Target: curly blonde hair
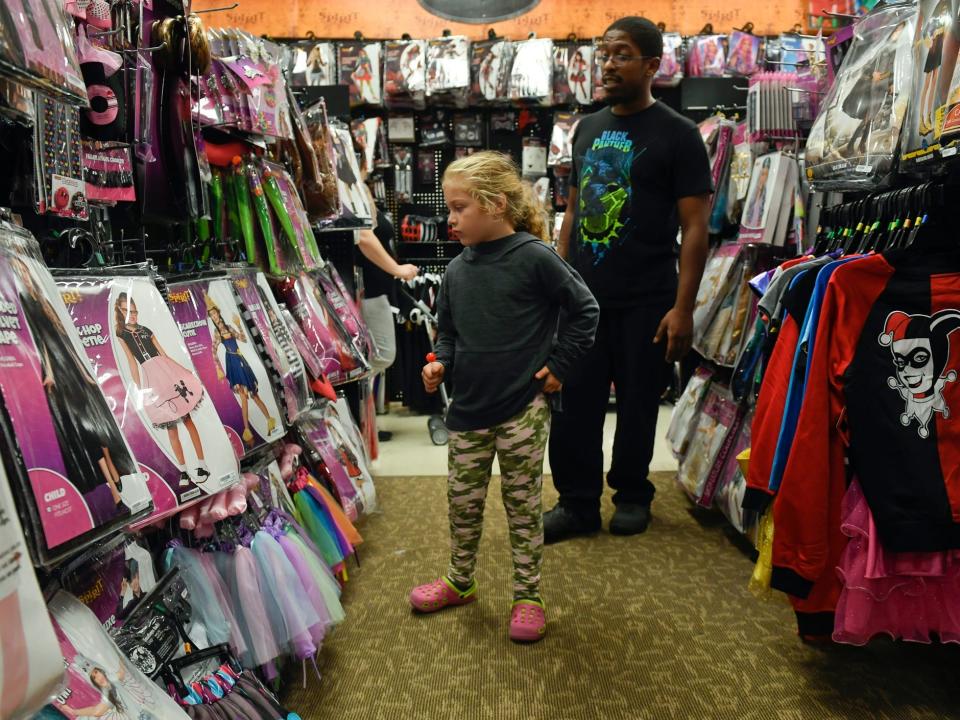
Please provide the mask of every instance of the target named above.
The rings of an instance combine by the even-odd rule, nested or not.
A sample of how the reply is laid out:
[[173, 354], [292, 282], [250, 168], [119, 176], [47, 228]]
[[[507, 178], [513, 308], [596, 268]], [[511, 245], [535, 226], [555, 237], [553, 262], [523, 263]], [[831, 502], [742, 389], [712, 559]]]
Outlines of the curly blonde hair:
[[465, 185], [468, 193], [489, 213], [495, 212], [497, 200], [502, 196], [506, 201], [505, 216], [516, 231], [525, 231], [545, 241], [548, 237], [545, 213], [530, 184], [522, 179], [518, 166], [510, 156], [496, 151], [482, 151], [452, 162], [444, 173], [443, 182], [460, 181]]

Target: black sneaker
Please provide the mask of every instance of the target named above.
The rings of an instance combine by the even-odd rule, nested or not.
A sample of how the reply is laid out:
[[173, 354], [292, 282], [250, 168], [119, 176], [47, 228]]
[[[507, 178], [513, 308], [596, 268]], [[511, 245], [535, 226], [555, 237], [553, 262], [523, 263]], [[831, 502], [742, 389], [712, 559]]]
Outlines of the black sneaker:
[[210, 473], [205, 469], [199, 466], [196, 471], [197, 478], [196, 482], [199, 484], [204, 482], [210, 477]]
[[378, 433], [378, 442], [388, 442], [392, 440], [393, 436], [393, 432], [389, 431], [380, 430]]
[[647, 529], [651, 520], [651, 511], [649, 505], [633, 503], [622, 503], [617, 505], [609, 526], [609, 530], [612, 535], [629, 536], [644, 533]]
[[180, 474], [179, 486], [182, 488], [190, 486], [191, 479], [188, 473], [183, 470]]
[[599, 514], [594, 518], [588, 519], [561, 505], [558, 505], [544, 514], [544, 525], [545, 543], [550, 544], [580, 536], [595, 534], [600, 530], [601, 524]]

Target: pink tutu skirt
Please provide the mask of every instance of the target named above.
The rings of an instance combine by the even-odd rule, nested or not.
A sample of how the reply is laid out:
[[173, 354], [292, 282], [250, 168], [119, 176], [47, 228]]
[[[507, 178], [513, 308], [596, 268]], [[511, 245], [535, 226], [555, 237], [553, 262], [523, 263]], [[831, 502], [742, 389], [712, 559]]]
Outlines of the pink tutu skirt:
[[144, 409], [151, 423], [158, 429], [170, 427], [182, 421], [191, 411], [195, 409], [204, 397], [204, 388], [199, 378], [170, 359], [164, 356], [158, 356], [149, 359], [141, 365], [141, 385], [144, 390]]
[[866, 499], [858, 482], [854, 479], [844, 498], [842, 530], [850, 539], [837, 571], [844, 587], [837, 605], [833, 638], [835, 642], [864, 646], [873, 636], [885, 634], [895, 639], [929, 644], [936, 635], [940, 642], [960, 642], [960, 551], [934, 552], [890, 553], [883, 549]]

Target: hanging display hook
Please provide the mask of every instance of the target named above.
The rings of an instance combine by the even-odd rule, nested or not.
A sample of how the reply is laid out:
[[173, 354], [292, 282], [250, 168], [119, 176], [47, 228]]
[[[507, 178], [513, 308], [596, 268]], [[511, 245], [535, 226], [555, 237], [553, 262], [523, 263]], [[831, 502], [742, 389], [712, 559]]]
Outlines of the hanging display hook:
[[228, 6], [221, 7], [217, 8], [212, 8], [200, 10], [195, 10], [193, 14], [200, 14], [211, 13], [234, 10], [239, 7], [240, 3], [239, 2], [235, 2]]

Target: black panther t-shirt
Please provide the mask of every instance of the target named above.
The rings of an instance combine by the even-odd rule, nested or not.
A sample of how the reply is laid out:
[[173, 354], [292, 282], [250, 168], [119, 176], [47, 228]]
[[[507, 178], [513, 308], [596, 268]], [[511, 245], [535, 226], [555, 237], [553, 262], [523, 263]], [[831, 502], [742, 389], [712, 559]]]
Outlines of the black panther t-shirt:
[[609, 107], [581, 119], [573, 139], [574, 164], [572, 182], [578, 190], [574, 228], [571, 238], [570, 259], [603, 307], [626, 307], [638, 305], [670, 305], [677, 291], [676, 242], [679, 225], [677, 202], [681, 198], [706, 194], [712, 191], [711, 170], [705, 146], [696, 125], [659, 101], [645, 110], [628, 116], [613, 115]]

